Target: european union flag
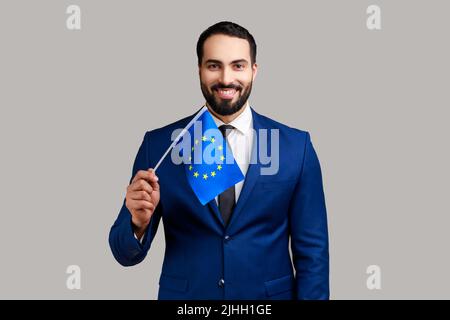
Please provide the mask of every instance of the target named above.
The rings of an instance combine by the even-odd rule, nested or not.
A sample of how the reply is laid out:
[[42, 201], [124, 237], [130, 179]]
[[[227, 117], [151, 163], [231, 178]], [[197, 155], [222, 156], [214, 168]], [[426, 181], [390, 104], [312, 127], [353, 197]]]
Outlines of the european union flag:
[[188, 145], [191, 148], [186, 153], [186, 147], [182, 149], [186, 175], [189, 183], [200, 202], [204, 205], [213, 199], [228, 188], [243, 180], [244, 176], [234, 158], [225, 138], [217, 127], [210, 113], [206, 108], [199, 110], [201, 114], [189, 128], [183, 139], [190, 138], [190, 144], [183, 143], [184, 146]]

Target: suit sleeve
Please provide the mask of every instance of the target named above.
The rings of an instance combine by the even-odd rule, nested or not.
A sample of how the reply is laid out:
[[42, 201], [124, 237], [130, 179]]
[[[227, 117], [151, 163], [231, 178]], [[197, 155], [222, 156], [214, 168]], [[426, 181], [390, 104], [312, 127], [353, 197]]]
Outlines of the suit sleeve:
[[295, 188], [290, 207], [290, 221], [291, 243], [294, 265], [296, 272], [296, 289], [297, 299], [312, 299], [316, 300], [329, 299], [329, 263], [328, 240], [327, 215], [322, 180], [321, 170], [318, 158], [311, 142], [309, 133], [306, 133], [304, 157], [299, 179]]
[[[161, 201], [158, 205], [153, 214], [148, 227], [142, 239], [142, 243], [135, 237], [131, 221], [131, 214], [125, 205], [125, 201], [124, 199], [120, 212], [109, 233], [109, 243], [114, 257], [122, 266], [130, 266], [138, 264], [145, 258], [157, 231], [162, 212]], [[150, 166], [148, 155], [148, 149], [149, 145], [148, 136], [147, 132], [138, 151], [133, 167], [131, 181], [139, 170], [147, 170]]]

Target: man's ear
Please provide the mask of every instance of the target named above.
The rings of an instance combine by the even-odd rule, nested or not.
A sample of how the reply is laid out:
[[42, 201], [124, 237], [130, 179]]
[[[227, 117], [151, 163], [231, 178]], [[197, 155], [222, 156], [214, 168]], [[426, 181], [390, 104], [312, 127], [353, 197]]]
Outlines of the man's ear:
[[258, 67], [257, 63], [254, 63], [252, 67], [253, 72], [252, 81], [254, 81], [257, 73]]

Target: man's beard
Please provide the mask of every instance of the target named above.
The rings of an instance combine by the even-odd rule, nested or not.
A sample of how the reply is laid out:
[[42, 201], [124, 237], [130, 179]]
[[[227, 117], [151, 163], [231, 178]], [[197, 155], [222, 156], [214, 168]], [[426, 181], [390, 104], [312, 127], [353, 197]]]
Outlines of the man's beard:
[[[252, 81], [245, 89], [240, 85], [225, 85], [217, 84], [212, 86], [211, 89], [212, 93], [210, 93], [206, 85], [201, 82], [201, 89], [204, 96], [208, 104], [216, 114], [224, 116], [231, 115], [241, 110], [250, 95], [252, 88]], [[217, 89], [235, 89], [237, 94], [241, 93], [236, 102], [232, 102], [233, 99], [228, 100], [215, 97], [215, 93]]]

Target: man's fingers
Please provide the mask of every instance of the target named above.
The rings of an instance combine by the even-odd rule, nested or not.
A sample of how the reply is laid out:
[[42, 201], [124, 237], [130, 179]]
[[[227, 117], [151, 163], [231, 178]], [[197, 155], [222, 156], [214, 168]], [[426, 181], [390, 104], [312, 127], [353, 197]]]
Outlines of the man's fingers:
[[141, 179], [134, 182], [128, 187], [128, 191], [132, 192], [137, 191], [142, 191], [140, 190], [147, 191], [150, 195], [153, 190], [153, 189], [150, 184], [146, 181], [142, 179]]
[[147, 170], [150, 174], [150, 179], [155, 182], [157, 182], [159, 179], [155, 172], [153, 168], [151, 168]]
[[155, 207], [154, 204], [148, 201], [144, 200], [131, 200], [127, 205], [128, 208], [131, 209], [139, 210], [144, 209], [154, 210]]
[[158, 180], [158, 178], [154, 172], [154, 170], [153, 169], [150, 169], [146, 170], [139, 170], [136, 174], [132, 181], [132, 183], [140, 179], [143, 179], [149, 182], [157, 182]]
[[145, 215], [143, 216], [149, 215], [151, 214], [151, 210], [147, 209], [136, 209], [135, 212], [139, 215]]
[[155, 191], [159, 191], [159, 186], [158, 182], [159, 178], [156, 175], [154, 171], [155, 170], [151, 168], [147, 170], [150, 174], [150, 184]]
[[147, 191], [139, 190], [141, 191], [137, 191], [131, 192], [129, 194], [129, 198], [133, 200], [145, 200], [151, 202], [152, 200], [150, 195]]
[[143, 170], [139, 170], [134, 177], [131, 183], [132, 185], [135, 182], [140, 179], [145, 179], [145, 176], [148, 175], [147, 171]]
[[159, 191], [158, 177], [156, 175], [153, 169], [149, 169], [146, 171], [142, 170], [138, 171], [134, 178], [133, 179], [132, 183], [128, 186], [127, 190], [130, 191], [135, 191], [144, 190], [148, 192], [150, 195], [153, 190], [158, 191]]
[[159, 187], [160, 189], [158, 182], [150, 182], [150, 185], [153, 191], [159, 191]]

